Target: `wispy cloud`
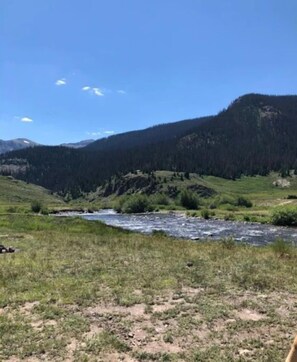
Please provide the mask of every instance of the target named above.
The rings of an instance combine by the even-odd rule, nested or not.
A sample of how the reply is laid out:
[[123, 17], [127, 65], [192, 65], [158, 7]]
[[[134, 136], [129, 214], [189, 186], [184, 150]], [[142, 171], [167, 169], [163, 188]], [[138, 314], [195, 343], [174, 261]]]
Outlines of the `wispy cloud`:
[[93, 95], [100, 96], [104, 96], [104, 94], [102, 90], [100, 88], [96, 87], [84, 86], [83, 88], [82, 86], [82, 91], [84, 91], [88, 92]]
[[87, 132], [86, 131], [87, 135], [95, 137], [97, 137], [103, 134], [100, 132]]
[[61, 86], [66, 85], [66, 79], [64, 78], [58, 80], [54, 83], [58, 86]]
[[117, 93], [124, 95], [128, 93], [127, 92], [123, 90], [117, 90]]
[[94, 94], [97, 96], [103, 96], [104, 95], [102, 91], [103, 90], [101, 90], [98, 88], [94, 88], [92, 89]]
[[22, 117], [20, 120], [23, 122], [28, 123], [33, 122], [33, 119], [32, 119], [28, 117]]
[[89, 136], [97, 137], [102, 136], [102, 137], [115, 134], [115, 131], [109, 130], [100, 130], [102, 131], [97, 131], [87, 132], [85, 133]]

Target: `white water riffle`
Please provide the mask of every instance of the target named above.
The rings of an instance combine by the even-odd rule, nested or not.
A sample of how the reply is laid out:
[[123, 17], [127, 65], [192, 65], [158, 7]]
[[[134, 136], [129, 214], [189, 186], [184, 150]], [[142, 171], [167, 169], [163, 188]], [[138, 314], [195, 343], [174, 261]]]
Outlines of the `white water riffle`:
[[100, 220], [108, 225], [117, 226], [126, 229], [146, 233], [151, 233], [155, 230], [163, 230], [167, 234], [174, 237], [191, 239], [195, 240], [212, 239], [216, 240], [227, 237], [232, 237], [238, 241], [250, 243], [254, 245], [261, 245], [273, 242], [278, 237], [294, 242], [297, 241], [297, 228], [277, 227], [267, 224], [263, 224], [242, 222], [218, 220], [208, 220], [192, 217], [187, 217], [181, 214], [171, 213], [119, 214], [112, 210], [102, 210], [95, 213], [89, 214], [76, 214], [74, 213], [68, 214], [73, 216], [78, 215], [87, 220]]

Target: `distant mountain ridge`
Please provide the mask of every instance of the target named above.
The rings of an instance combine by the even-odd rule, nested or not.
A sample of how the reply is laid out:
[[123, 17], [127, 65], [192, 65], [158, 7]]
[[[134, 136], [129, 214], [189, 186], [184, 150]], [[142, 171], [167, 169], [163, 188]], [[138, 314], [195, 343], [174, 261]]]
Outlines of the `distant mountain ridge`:
[[24, 148], [31, 147], [38, 145], [37, 143], [25, 138], [17, 138], [19, 139], [7, 140], [0, 140], [0, 154], [1, 154], [12, 151], [19, 150]]
[[89, 139], [87, 140], [83, 140], [79, 142], [71, 143], [65, 143], [61, 144], [61, 146], [66, 147], [72, 148], [76, 149], [85, 147], [94, 142], [96, 141], [93, 139]]
[[[9, 152], [36, 146], [40, 145], [40, 144], [28, 139], [24, 138], [16, 138], [18, 139], [6, 140], [0, 140], [0, 154], [3, 154]], [[64, 143], [59, 146], [74, 148], [76, 149], [85, 147], [95, 141], [94, 139], [89, 139], [87, 140], [83, 140], [79, 142], [73, 143]]]
[[285, 174], [290, 169], [297, 169], [297, 96], [272, 96], [257, 94], [248, 94], [238, 98], [223, 111], [214, 116], [182, 121], [153, 127], [144, 130], [124, 133], [96, 141], [81, 149], [71, 149], [63, 147], [36, 147], [8, 153], [0, 158], [0, 171], [7, 173], [11, 164], [14, 176], [64, 194], [70, 191], [75, 198], [82, 193], [94, 190], [115, 174], [124, 174], [137, 169], [149, 172], [155, 170], [184, 171], [230, 178], [236, 178], [242, 175], [265, 175], [271, 171], [280, 171]]

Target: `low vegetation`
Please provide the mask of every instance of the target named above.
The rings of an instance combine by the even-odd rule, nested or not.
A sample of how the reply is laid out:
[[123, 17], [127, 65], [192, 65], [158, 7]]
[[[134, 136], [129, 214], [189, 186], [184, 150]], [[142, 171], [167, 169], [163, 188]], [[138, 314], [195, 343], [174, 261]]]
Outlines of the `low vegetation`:
[[192, 192], [188, 190], [183, 190], [181, 193], [180, 197], [180, 201], [181, 205], [182, 206], [187, 209], [195, 210], [198, 209], [199, 205], [199, 199], [197, 195], [196, 195]]
[[62, 199], [56, 195], [52, 194], [47, 190], [39, 186], [28, 184], [22, 181], [15, 179], [11, 177], [0, 176], [0, 213], [19, 213], [32, 211], [31, 207], [33, 203], [42, 201], [42, 203], [50, 208], [63, 207], [64, 203]]
[[136, 194], [129, 197], [126, 197], [121, 199], [116, 207], [117, 212], [130, 213], [142, 213], [146, 212], [153, 211], [153, 209], [149, 200], [147, 196], [138, 194]]
[[273, 224], [281, 226], [297, 226], [297, 207], [281, 207], [283, 208], [278, 208], [273, 211], [271, 220]]
[[0, 361], [20, 360], [83, 361], [111, 360], [155, 361], [283, 361], [296, 329], [297, 251], [289, 244], [279, 240], [270, 247], [255, 247], [237, 244], [233, 239], [226, 239], [220, 242], [194, 242], [171, 239], [158, 231], [150, 237], [105, 226], [99, 222], [91, 222], [76, 218], [61, 218], [50, 216], [12, 215], [0, 215], [1, 244], [11, 245], [19, 251], [13, 254], [0, 254]]

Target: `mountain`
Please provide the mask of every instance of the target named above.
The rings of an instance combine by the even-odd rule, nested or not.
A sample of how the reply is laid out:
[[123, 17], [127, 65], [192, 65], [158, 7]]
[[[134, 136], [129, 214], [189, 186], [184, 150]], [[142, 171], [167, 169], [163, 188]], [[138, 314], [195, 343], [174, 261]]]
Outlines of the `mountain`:
[[79, 142], [73, 143], [64, 143], [60, 145], [62, 146], [76, 149], [85, 147], [94, 142], [96, 140], [92, 139], [87, 139], [89, 140], [83, 140]]
[[38, 144], [28, 139], [23, 138], [19, 138], [17, 139], [10, 140], [4, 141], [6, 140], [0, 140], [0, 154], [1, 154], [12, 151], [26, 148], [35, 146]]
[[153, 127], [140, 131], [130, 132], [96, 141], [85, 148], [77, 149], [69, 149], [62, 147], [35, 147], [9, 153], [0, 158], [0, 172], [8, 174], [65, 194], [70, 191], [75, 198], [82, 192], [88, 192], [94, 190], [115, 174], [124, 174], [137, 169], [146, 171], [159, 170], [185, 171], [231, 178], [235, 178], [244, 175], [266, 174], [271, 171], [279, 171], [286, 172], [290, 169], [297, 169], [297, 96], [271, 96], [256, 94], [248, 94], [237, 99], [224, 110], [215, 116], [192, 120], [187, 120]]
[[212, 117], [201, 117], [203, 118], [198, 118], [180, 121], [166, 124], [162, 124], [147, 128], [147, 129], [128, 132], [121, 134], [111, 136], [106, 138], [100, 139], [87, 146], [88, 150], [99, 151], [103, 151], [126, 150], [141, 146], [154, 144], [171, 140], [176, 139], [198, 126], [208, 121]]

